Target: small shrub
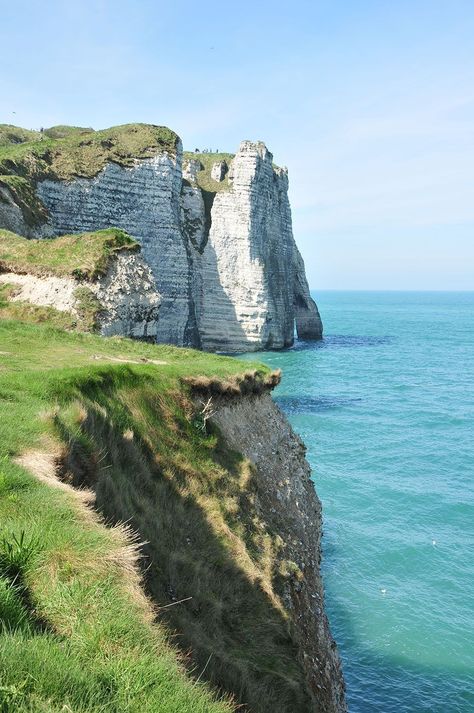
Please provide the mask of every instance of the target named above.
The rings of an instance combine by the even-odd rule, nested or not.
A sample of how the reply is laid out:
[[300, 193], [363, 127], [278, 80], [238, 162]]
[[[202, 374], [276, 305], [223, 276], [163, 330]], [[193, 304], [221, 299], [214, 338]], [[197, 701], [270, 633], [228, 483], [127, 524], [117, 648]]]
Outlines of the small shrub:
[[100, 302], [92, 291], [84, 286], [80, 286], [74, 292], [74, 296], [76, 300], [76, 309], [78, 314], [79, 322], [78, 326], [83, 331], [98, 331], [99, 327], [99, 320], [103, 308]]

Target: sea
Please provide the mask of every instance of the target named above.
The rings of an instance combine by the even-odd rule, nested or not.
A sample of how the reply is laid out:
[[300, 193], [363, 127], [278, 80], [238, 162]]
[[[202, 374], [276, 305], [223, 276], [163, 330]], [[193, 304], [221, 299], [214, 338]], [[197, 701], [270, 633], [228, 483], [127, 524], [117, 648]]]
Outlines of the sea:
[[322, 568], [328, 617], [342, 660], [350, 713], [474, 713], [474, 293], [420, 292], [314, 292], [324, 324], [323, 342], [298, 342], [290, 350], [260, 353], [258, 358], [283, 372], [282, 384], [273, 392], [276, 400], [306, 444], [316, 489], [323, 506], [324, 527]]

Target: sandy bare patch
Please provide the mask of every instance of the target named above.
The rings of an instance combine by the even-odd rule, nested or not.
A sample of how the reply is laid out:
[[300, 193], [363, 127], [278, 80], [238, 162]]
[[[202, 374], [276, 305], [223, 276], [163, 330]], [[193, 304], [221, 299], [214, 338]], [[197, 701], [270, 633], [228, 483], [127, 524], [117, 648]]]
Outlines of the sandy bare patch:
[[39, 306], [49, 306], [61, 311], [72, 311], [75, 303], [74, 292], [77, 287], [77, 283], [71, 278], [63, 278], [51, 276], [40, 277], [30, 274], [4, 273], [0, 275], [0, 283], [15, 285], [16, 289], [15, 294], [10, 297], [11, 301], [26, 301]]
[[[48, 452], [36, 450], [27, 451], [14, 459], [14, 462], [23, 467], [27, 470], [39, 480], [44, 483], [67, 492], [78, 500], [81, 505], [93, 505], [95, 501], [95, 495], [92, 491], [84, 489], [76, 489], [59, 479], [57, 476], [60, 453], [59, 449], [55, 451]], [[92, 510], [83, 510], [89, 513], [89, 519], [96, 519]]]
[[104, 359], [109, 361], [123, 363], [140, 364], [144, 364], [165, 365], [169, 363], [165, 361], [143, 358], [137, 360], [126, 358], [109, 356], [107, 355], [93, 355], [91, 359], [99, 360]]

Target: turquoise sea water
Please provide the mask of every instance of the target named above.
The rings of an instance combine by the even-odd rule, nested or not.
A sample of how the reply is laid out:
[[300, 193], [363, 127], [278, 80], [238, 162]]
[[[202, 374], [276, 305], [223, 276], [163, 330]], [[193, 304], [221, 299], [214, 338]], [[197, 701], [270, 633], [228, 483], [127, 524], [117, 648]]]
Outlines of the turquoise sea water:
[[323, 571], [328, 616], [342, 656], [350, 713], [467, 713], [474, 710], [474, 293], [327, 293], [315, 294], [325, 326], [325, 340], [319, 344], [301, 343], [286, 352], [261, 354], [263, 362], [283, 369], [284, 379], [275, 392], [276, 399], [306, 443], [318, 494], [323, 503], [324, 537]]

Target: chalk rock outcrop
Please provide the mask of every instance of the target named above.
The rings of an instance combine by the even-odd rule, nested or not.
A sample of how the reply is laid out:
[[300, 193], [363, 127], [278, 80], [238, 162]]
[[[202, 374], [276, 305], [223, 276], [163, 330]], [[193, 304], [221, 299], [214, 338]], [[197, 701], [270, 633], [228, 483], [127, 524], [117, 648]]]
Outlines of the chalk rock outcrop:
[[202, 253], [201, 265], [203, 288], [201, 312], [198, 316], [202, 345], [208, 350], [246, 350], [287, 347], [293, 344], [296, 315], [296, 327], [301, 336], [310, 339], [321, 339], [322, 325], [316, 306], [310, 295], [302, 262], [293, 237], [289, 199], [287, 170], [273, 167], [272, 156], [263, 143], [243, 141], [232, 163], [229, 179], [229, 189], [216, 192], [210, 212], [210, 227], [208, 240]]
[[[33, 228], [25, 222], [20, 209], [5, 188], [0, 208], [0, 225], [29, 237], [44, 237], [116, 227], [126, 231], [141, 244], [143, 257], [149, 266], [162, 301], [156, 335], [157, 341], [231, 352], [286, 347], [293, 343], [295, 327], [299, 336], [305, 339], [321, 339], [322, 325], [316, 306], [309, 293], [302, 260], [293, 237], [286, 170], [272, 166], [272, 156], [263, 143], [243, 142], [235, 156], [219, 154], [192, 154], [183, 159], [181, 143], [177, 137], [174, 145], [154, 148], [154, 155], [130, 160], [124, 165], [111, 160], [100, 165], [96, 174], [85, 177], [55, 175], [46, 178], [38, 171], [34, 180], [35, 197], [48, 215]], [[75, 162], [84, 167], [91, 139], [87, 137], [86, 148], [76, 145]]]
[[156, 284], [150, 269], [139, 253], [120, 253], [112, 260], [106, 273], [94, 282], [90, 284], [89, 288], [101, 305], [99, 320], [101, 334], [108, 336], [113, 335], [123, 335], [142, 339], [155, 340], [157, 336], [159, 320], [160, 296], [156, 289]]
[[80, 320], [84, 300], [88, 301], [96, 313], [97, 331], [104, 336], [121, 335], [145, 339], [156, 339], [160, 298], [156, 290], [155, 283], [150, 271], [139, 254], [127, 251], [118, 253], [111, 258], [106, 273], [93, 280], [78, 280], [71, 277], [61, 277], [50, 275], [21, 274], [12, 272], [4, 272], [0, 274], [0, 284], [10, 285], [14, 288], [9, 300], [14, 301], [28, 302], [35, 305], [50, 307], [62, 312], [67, 312]]

